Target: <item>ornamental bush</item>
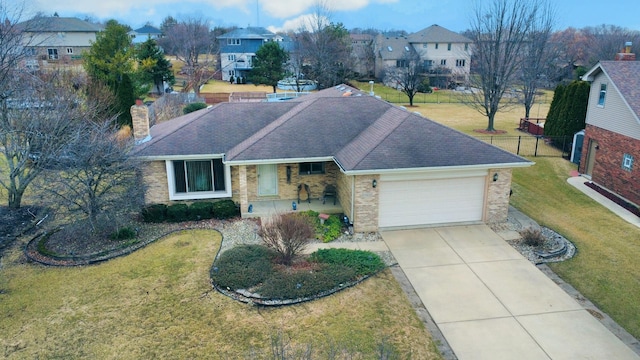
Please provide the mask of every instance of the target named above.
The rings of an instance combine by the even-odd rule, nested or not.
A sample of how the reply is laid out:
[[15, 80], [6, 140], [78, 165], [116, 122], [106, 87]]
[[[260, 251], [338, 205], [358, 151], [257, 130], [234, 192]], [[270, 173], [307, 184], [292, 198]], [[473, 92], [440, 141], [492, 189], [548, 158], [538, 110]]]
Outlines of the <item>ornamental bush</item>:
[[275, 253], [266, 247], [258, 245], [244, 245], [235, 247], [224, 252], [220, 256], [215, 262], [210, 272], [213, 283], [223, 288], [228, 288], [234, 290], [250, 288], [262, 282], [273, 274], [273, 267], [272, 262], [275, 257]]
[[166, 221], [167, 206], [164, 204], [153, 204], [143, 208], [141, 213], [144, 222], [159, 223]]
[[200, 110], [206, 108], [208, 105], [206, 103], [202, 103], [196, 102], [198, 103], [191, 103], [187, 105], [183, 108], [183, 113], [186, 114]]
[[137, 236], [137, 232], [133, 229], [129, 227], [122, 227], [115, 232], [110, 235], [111, 240], [126, 240], [135, 238]]
[[545, 239], [540, 229], [529, 228], [524, 229], [519, 232], [522, 238], [524, 243], [529, 246], [537, 247], [541, 247], [544, 243]]
[[195, 202], [188, 206], [188, 215], [190, 220], [195, 221], [200, 220], [209, 219], [213, 218], [213, 202]]
[[385, 268], [385, 265], [378, 255], [369, 251], [334, 248], [335, 249], [320, 249], [312, 254], [310, 258], [311, 261], [328, 264], [337, 264], [345, 266], [354, 270], [357, 276], [362, 276], [375, 273]]
[[167, 207], [167, 220], [171, 222], [180, 222], [188, 220], [188, 205], [183, 203], [176, 203], [178, 204], [173, 204]]
[[283, 272], [279, 272], [264, 281], [264, 283], [255, 291], [265, 298], [278, 300], [304, 298], [318, 295], [347, 284], [355, 278], [355, 271], [347, 266], [335, 264], [325, 264], [322, 269], [315, 271], [304, 271], [291, 273]]
[[222, 200], [213, 203], [213, 214], [214, 218], [219, 219], [226, 219], [238, 216], [239, 214], [239, 209], [237, 205], [231, 200]]

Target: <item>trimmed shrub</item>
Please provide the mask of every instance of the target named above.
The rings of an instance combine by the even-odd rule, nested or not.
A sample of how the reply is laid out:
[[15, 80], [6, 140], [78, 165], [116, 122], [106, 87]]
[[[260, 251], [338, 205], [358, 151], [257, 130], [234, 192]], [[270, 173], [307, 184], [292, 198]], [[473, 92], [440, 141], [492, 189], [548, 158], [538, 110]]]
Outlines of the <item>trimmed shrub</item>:
[[213, 218], [213, 202], [195, 202], [188, 206], [188, 215], [190, 220], [196, 220], [194, 221], [200, 220], [209, 219]]
[[159, 223], [166, 221], [167, 207], [165, 204], [154, 204], [144, 207], [141, 212], [144, 222]]
[[375, 273], [385, 268], [385, 265], [378, 255], [369, 251], [341, 249], [336, 248], [334, 249], [321, 249], [315, 252], [311, 255], [310, 260], [322, 263], [340, 265], [345, 266], [354, 270], [357, 276], [362, 276]]
[[171, 222], [180, 222], [189, 220], [188, 217], [188, 205], [183, 203], [177, 203], [167, 207], [167, 220]]
[[540, 247], [545, 243], [545, 239], [540, 229], [529, 228], [525, 228], [519, 232], [525, 244], [531, 246], [536, 247]]
[[213, 217], [217, 219], [226, 219], [238, 216], [239, 214], [239, 209], [237, 205], [231, 200], [222, 200], [213, 203]]
[[275, 257], [275, 253], [266, 247], [258, 245], [244, 245], [235, 247], [224, 252], [220, 256], [213, 265], [211, 269], [210, 274], [213, 283], [221, 287], [234, 290], [250, 288], [262, 282], [269, 277], [272, 276], [273, 268], [272, 262]]
[[206, 103], [202, 103], [196, 102], [198, 103], [191, 103], [187, 105], [183, 108], [183, 113], [186, 114], [200, 110], [206, 108], [208, 105]]
[[355, 279], [355, 270], [342, 265], [331, 264], [333, 265], [326, 265], [322, 270], [310, 272], [306, 271], [293, 273], [277, 273], [273, 276], [267, 279], [260, 288], [255, 291], [265, 298], [283, 300], [314, 296], [328, 291], [334, 289]]
[[126, 240], [135, 238], [137, 236], [137, 232], [133, 229], [129, 227], [122, 227], [115, 232], [110, 235], [111, 240]]

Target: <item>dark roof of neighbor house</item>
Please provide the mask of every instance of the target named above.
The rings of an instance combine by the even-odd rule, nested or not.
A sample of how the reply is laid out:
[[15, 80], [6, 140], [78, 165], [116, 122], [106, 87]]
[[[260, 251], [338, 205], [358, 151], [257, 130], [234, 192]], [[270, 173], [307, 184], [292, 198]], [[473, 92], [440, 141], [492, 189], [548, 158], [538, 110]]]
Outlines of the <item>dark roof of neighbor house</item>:
[[601, 61], [597, 66], [609, 77], [622, 96], [636, 116], [640, 117], [640, 61]]
[[273, 103], [225, 103], [195, 112], [155, 126], [151, 128], [151, 140], [137, 146], [134, 152], [137, 156], [161, 159], [177, 155], [198, 155], [225, 154], [225, 162], [233, 164], [247, 163], [299, 161], [306, 159], [332, 158], [346, 171], [373, 171], [420, 168], [489, 165], [519, 166], [531, 164], [527, 160], [469, 136], [349, 87], [342, 85], [290, 101]]
[[443, 43], [471, 43], [472, 41], [464, 36], [457, 33], [449, 30], [436, 24], [428, 27], [415, 33], [408, 35], [409, 42], [414, 43], [440, 42]]
[[274, 38], [275, 34], [263, 27], [249, 27], [245, 28], [238, 28], [217, 37], [219, 39], [269, 39]]
[[17, 25], [29, 32], [99, 32], [103, 30], [101, 26], [73, 17], [63, 17], [54, 16], [50, 17], [36, 17], [19, 24]]
[[133, 30], [133, 32], [140, 34], [155, 34], [159, 35], [163, 32], [159, 29], [151, 25], [147, 24], [146, 25], [138, 29]]
[[384, 60], [396, 60], [401, 59], [406, 57], [406, 53], [415, 51], [412, 45], [411, 45], [406, 37], [387, 37], [380, 35], [377, 39], [376, 44], [380, 58]]

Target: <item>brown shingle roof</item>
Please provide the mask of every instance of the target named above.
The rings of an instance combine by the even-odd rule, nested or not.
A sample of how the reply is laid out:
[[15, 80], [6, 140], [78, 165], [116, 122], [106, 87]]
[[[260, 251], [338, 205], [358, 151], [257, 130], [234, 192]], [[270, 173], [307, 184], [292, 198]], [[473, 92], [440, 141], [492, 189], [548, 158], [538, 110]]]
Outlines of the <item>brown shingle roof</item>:
[[[363, 96], [360, 91], [344, 86], [321, 91], [294, 101], [274, 103], [229, 103], [196, 112], [156, 126], [151, 129], [152, 140], [138, 146], [135, 155], [159, 158], [178, 155], [225, 154], [225, 162], [233, 164], [256, 163], [264, 161], [285, 162], [289, 160], [332, 158], [346, 171], [370, 171], [454, 166], [530, 163], [524, 159], [373, 97]], [[348, 90], [352, 96], [343, 96]]]
[[414, 43], [429, 43], [433, 42], [450, 43], [471, 43], [472, 41], [464, 36], [457, 33], [449, 30], [436, 24], [435, 24], [424, 29], [410, 35], [408, 37], [409, 42]]
[[640, 118], [640, 61], [601, 61], [600, 65], [604, 72], [611, 80], [636, 116]]

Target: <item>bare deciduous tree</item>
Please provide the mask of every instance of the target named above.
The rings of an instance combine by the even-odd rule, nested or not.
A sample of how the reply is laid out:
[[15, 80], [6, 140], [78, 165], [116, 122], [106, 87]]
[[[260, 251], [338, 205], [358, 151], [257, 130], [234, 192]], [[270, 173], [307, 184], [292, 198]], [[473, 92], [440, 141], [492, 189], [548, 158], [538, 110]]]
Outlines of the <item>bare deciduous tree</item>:
[[310, 241], [314, 236], [314, 231], [306, 217], [295, 213], [289, 213], [285, 214], [276, 214], [262, 224], [259, 233], [263, 240], [266, 246], [276, 251], [280, 258], [281, 264], [290, 265], [296, 256], [302, 252]]
[[46, 193], [51, 195], [52, 204], [64, 207], [68, 212], [88, 219], [93, 230], [97, 229], [99, 222], [112, 222], [118, 215], [139, 205], [135, 200], [140, 199], [141, 189], [137, 176], [138, 162], [128, 154], [133, 145], [131, 136], [117, 137], [116, 121], [95, 121], [82, 121], [71, 130], [71, 136], [57, 165], [44, 172], [42, 186]]
[[184, 63], [182, 72], [187, 75], [187, 83], [183, 90], [185, 92], [192, 89], [196, 94], [199, 94], [199, 88], [213, 77], [215, 71], [216, 61], [216, 54], [214, 50], [214, 40], [211, 35], [210, 30], [210, 25], [208, 21], [200, 18], [189, 18], [167, 27], [165, 36], [157, 42], [164, 48], [167, 53], [176, 56], [176, 58]]
[[489, 2], [477, 1], [474, 5], [470, 34], [474, 43], [473, 50], [477, 74], [471, 77], [471, 85], [479, 91], [473, 91], [470, 95], [468, 104], [488, 118], [487, 131], [494, 131], [494, 121], [496, 113], [507, 106], [515, 105], [514, 97], [504, 97], [513, 88], [517, 73], [522, 62], [521, 51], [525, 42], [532, 31], [533, 25], [544, 12], [545, 3], [539, 0], [493, 0]]
[[408, 50], [404, 52], [400, 60], [397, 60], [397, 66], [385, 69], [385, 83], [389, 83], [408, 96], [410, 105], [413, 106], [413, 99], [418, 92], [423, 81], [425, 79], [422, 64], [419, 55], [412, 47], [408, 47]]
[[520, 67], [520, 84], [522, 88], [522, 102], [525, 108], [525, 118], [529, 118], [531, 109], [535, 101], [536, 94], [544, 81], [548, 78], [552, 52], [549, 42], [553, 28], [554, 20], [554, 15], [550, 7], [544, 7], [539, 10], [539, 16], [531, 20], [532, 22], [531, 29], [523, 44], [521, 53], [522, 59]]
[[314, 5], [315, 9], [308, 24], [306, 29], [301, 29], [297, 37], [300, 42], [299, 47], [308, 66], [305, 67], [307, 78], [317, 81], [319, 89], [327, 88], [343, 82], [352, 68], [352, 60], [349, 34], [342, 23], [331, 23], [331, 11], [325, 0], [317, 0]]

